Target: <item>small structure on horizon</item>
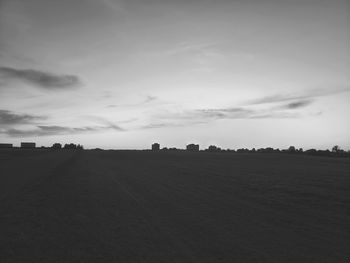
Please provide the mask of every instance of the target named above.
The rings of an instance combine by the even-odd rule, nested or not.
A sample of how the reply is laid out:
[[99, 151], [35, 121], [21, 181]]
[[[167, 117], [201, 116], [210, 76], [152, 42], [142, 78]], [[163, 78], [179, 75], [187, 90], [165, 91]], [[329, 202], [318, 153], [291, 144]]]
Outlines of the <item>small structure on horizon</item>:
[[7, 143], [0, 143], [0, 148], [13, 148], [13, 144]]
[[151, 149], [152, 147], [152, 151], [159, 151], [160, 149], [160, 144], [158, 143], [153, 143]]
[[36, 143], [34, 142], [21, 142], [21, 148], [31, 149], [36, 148]]
[[199, 144], [189, 144], [186, 146], [186, 150], [189, 151], [193, 151], [198, 152], [199, 150]]
[[221, 148], [214, 145], [210, 145], [206, 151], [213, 152], [219, 152], [223, 150]]

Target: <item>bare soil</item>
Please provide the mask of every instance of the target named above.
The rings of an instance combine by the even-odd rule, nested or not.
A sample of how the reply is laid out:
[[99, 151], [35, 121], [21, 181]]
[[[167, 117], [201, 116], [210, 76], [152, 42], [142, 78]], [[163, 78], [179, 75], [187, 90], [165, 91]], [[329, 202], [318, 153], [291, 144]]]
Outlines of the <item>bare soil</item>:
[[12, 149], [0, 151], [0, 262], [204, 262], [350, 262], [350, 160], [345, 158], [332, 158], [278, 154], [257, 154], [121, 151], [27, 150]]

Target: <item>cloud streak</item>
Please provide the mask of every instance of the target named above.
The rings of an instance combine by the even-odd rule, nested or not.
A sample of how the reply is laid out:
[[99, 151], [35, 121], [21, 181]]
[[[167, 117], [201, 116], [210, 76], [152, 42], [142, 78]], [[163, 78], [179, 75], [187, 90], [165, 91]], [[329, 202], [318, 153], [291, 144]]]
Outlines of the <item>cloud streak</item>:
[[58, 126], [54, 125], [50, 126], [43, 125], [39, 125], [34, 129], [27, 130], [21, 129], [17, 129], [13, 128], [0, 131], [0, 133], [5, 134], [11, 137], [22, 137], [45, 136], [60, 135], [73, 134], [78, 134], [96, 132], [107, 130], [125, 131], [120, 127], [115, 125], [111, 126], [96, 126], [76, 127]]
[[286, 110], [292, 110], [305, 107], [312, 102], [310, 101], [300, 101], [298, 102], [290, 103], [277, 108], [261, 109], [255, 109], [240, 107], [236, 107], [204, 109], [197, 109], [180, 112], [170, 112], [160, 115], [155, 116], [156, 121], [150, 123], [141, 127], [143, 129], [150, 129], [172, 127], [177, 127], [208, 123], [217, 120], [253, 119], [277, 119], [296, 118], [300, 116], [298, 112]]
[[308, 102], [298, 102], [294, 103], [291, 103], [278, 108], [260, 109], [253, 109], [238, 107], [225, 108], [213, 109], [198, 109], [185, 111], [177, 113], [169, 113], [165, 115], [158, 116], [162, 119], [180, 120], [187, 121], [185, 120], [193, 121], [197, 123], [223, 119], [247, 119], [270, 118], [287, 118], [296, 117], [297, 113], [285, 112], [286, 109], [296, 109], [300, 107], [305, 107]]
[[150, 105], [158, 100], [158, 97], [149, 95], [147, 97], [141, 101], [136, 103], [122, 104], [119, 105], [113, 104], [105, 106], [108, 108], [123, 108], [134, 107], [138, 107], [148, 105]]
[[281, 107], [283, 109], [296, 109], [305, 107], [309, 105], [314, 101], [310, 100], [299, 100], [301, 101], [297, 101], [290, 103], [289, 103]]
[[32, 115], [26, 114], [19, 114], [6, 110], [0, 110], [0, 124], [5, 125], [24, 124], [34, 123], [37, 121], [39, 121], [45, 119], [45, 117]]
[[55, 89], [65, 89], [75, 87], [81, 85], [81, 81], [78, 76], [74, 75], [59, 75], [47, 72], [37, 70], [29, 69], [17, 69], [9, 67], [0, 67], [0, 77], [6, 80], [19, 80], [23, 82], [29, 83], [38, 87], [50, 90]]
[[345, 87], [347, 88], [339, 88], [330, 90], [314, 90], [308, 91], [302, 94], [280, 94], [269, 96], [264, 97], [250, 101], [245, 105], [254, 105], [263, 104], [274, 103], [290, 101], [296, 100], [297, 101], [306, 101], [313, 98], [326, 96], [338, 94], [348, 92], [350, 92], [350, 87]]

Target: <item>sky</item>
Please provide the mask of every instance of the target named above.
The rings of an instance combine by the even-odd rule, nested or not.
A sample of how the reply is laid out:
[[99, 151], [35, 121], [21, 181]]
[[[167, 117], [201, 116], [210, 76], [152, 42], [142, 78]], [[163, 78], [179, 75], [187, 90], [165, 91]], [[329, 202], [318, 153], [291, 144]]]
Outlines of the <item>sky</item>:
[[200, 143], [201, 150], [213, 144], [226, 149], [271, 147], [283, 149], [288, 147], [330, 149], [335, 145], [350, 150], [350, 30], [350, 0], [123, 0], [0, 0], [0, 142], [18, 145], [22, 141], [35, 141], [38, 145], [51, 146], [54, 142], [83, 144], [85, 148], [126, 149], [148, 149], [151, 143], [158, 142], [164, 147], [184, 148], [187, 143]]

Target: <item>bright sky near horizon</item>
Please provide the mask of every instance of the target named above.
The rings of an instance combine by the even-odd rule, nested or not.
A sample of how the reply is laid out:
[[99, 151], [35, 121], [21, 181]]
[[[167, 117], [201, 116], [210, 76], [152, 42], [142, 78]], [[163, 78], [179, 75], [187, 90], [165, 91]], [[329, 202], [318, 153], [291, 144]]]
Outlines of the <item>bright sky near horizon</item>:
[[0, 0], [0, 142], [9, 142], [17, 145], [22, 141], [36, 141], [38, 145], [51, 146], [54, 142], [83, 144], [87, 148], [149, 148], [151, 143], [158, 142], [163, 146], [184, 148], [187, 143], [199, 143], [203, 149], [212, 144], [225, 148], [262, 147], [287, 148], [290, 144], [296, 147], [325, 149], [337, 145], [350, 150], [350, 30], [350, 0], [331, 0], [164, 0]]

